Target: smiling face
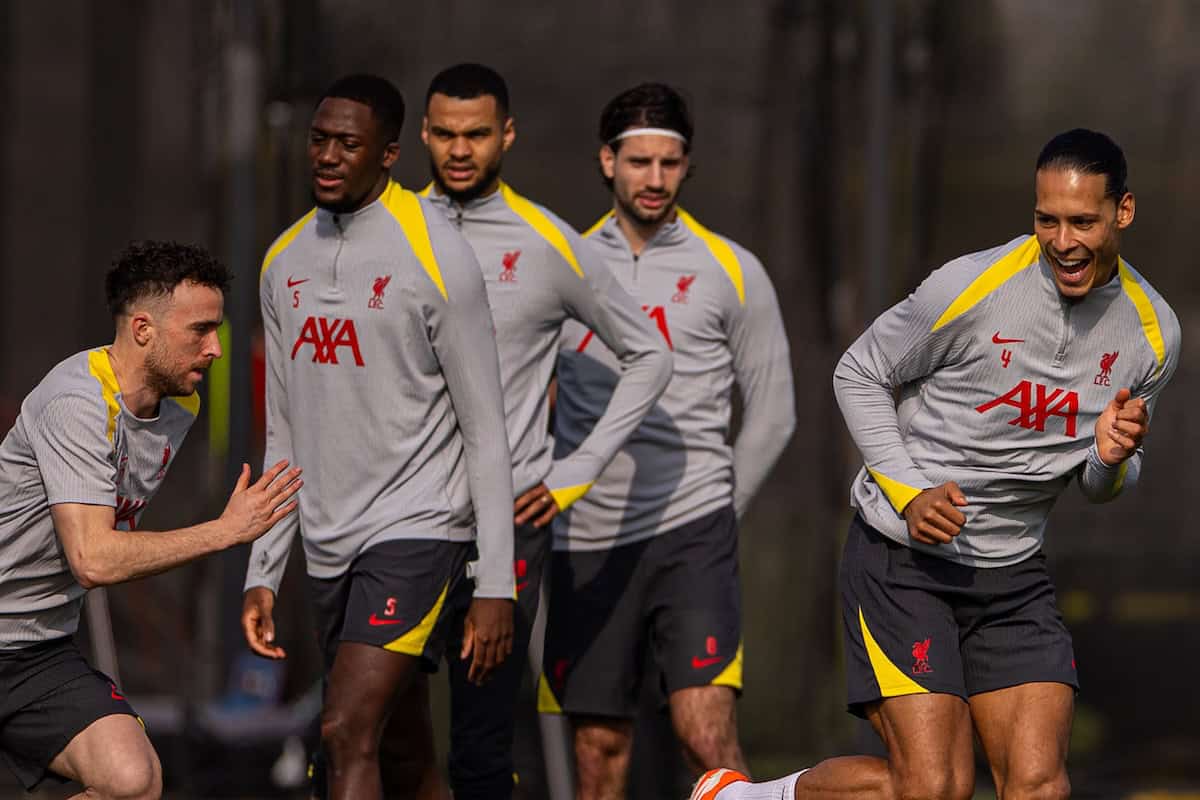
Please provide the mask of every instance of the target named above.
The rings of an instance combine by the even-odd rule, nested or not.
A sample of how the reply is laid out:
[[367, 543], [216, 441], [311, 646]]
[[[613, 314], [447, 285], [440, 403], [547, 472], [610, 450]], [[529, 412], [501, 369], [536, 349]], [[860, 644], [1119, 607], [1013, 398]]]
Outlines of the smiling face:
[[1106, 284], [1112, 277], [1118, 264], [1120, 232], [1132, 224], [1135, 209], [1134, 196], [1128, 192], [1116, 199], [1105, 195], [1106, 181], [1104, 174], [1089, 174], [1073, 168], [1046, 167], [1036, 172], [1036, 203], [1034, 215], [1034, 230], [1061, 295], [1070, 299], [1083, 298], [1094, 288]]
[[310, 127], [308, 153], [312, 175], [312, 192], [317, 206], [335, 213], [346, 213], [358, 210], [376, 199], [387, 184], [388, 171], [397, 158], [399, 146], [396, 141], [386, 142], [382, 126], [369, 106], [348, 98], [326, 97], [317, 107]]
[[652, 134], [632, 136], [621, 141], [616, 152], [608, 145], [601, 147], [600, 160], [603, 175], [611, 181], [617, 211], [641, 226], [652, 226], [667, 220], [674, 209], [683, 182], [688, 173], [688, 159], [683, 142], [674, 137]]
[[429, 151], [432, 175], [441, 192], [460, 204], [494, 192], [498, 186], [503, 157], [516, 138], [513, 120], [502, 115], [495, 97], [487, 94], [468, 99], [456, 98], [435, 91], [430, 98], [422, 128], [422, 139]]

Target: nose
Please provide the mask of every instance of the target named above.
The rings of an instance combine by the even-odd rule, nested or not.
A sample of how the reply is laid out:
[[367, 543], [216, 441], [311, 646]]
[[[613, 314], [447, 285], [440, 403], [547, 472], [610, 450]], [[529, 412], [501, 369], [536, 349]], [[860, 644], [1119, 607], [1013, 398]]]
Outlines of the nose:
[[338, 143], [334, 139], [330, 139], [316, 146], [315, 159], [318, 164], [327, 165], [337, 164], [339, 157]]
[[1068, 252], [1074, 247], [1075, 243], [1074, 230], [1070, 225], [1060, 224], [1057, 229], [1053, 241], [1054, 248], [1059, 254], [1064, 254]]
[[206, 336], [204, 343], [203, 355], [215, 359], [220, 358], [223, 354], [218, 331], [213, 330]]
[[650, 166], [647, 177], [648, 181], [648, 188], [657, 189], [663, 188], [665, 184], [665, 171], [661, 163], [654, 161]]
[[471, 155], [471, 149], [466, 137], [455, 137], [451, 143], [449, 153], [452, 158], [459, 159], [468, 159]]

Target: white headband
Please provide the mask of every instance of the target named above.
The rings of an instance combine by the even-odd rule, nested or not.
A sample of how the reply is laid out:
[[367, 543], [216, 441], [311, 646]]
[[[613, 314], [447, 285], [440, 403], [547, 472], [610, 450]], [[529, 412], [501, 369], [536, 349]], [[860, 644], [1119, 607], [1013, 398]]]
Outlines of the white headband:
[[679, 132], [672, 129], [649, 127], [633, 128], [624, 131], [611, 139], [610, 144], [633, 136], [650, 135], [654, 135], [663, 136], [676, 139], [687, 144], [687, 138]]

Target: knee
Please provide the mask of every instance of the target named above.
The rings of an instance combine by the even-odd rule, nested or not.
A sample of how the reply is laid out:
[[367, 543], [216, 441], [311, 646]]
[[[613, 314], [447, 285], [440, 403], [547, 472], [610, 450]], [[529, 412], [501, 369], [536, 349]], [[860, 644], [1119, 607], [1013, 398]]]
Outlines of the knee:
[[586, 725], [576, 729], [574, 740], [576, 755], [581, 767], [588, 766], [598, 766], [620, 762], [628, 759], [631, 747], [631, 731], [621, 726], [595, 725]]
[[375, 726], [363, 723], [341, 709], [327, 708], [321, 715], [321, 741], [328, 749], [332, 758], [338, 761], [347, 757], [378, 757], [379, 738]]
[[162, 795], [162, 779], [160, 763], [155, 753], [151, 749], [148, 754], [138, 757], [116, 760], [111, 764], [103, 784], [90, 786], [92, 792], [105, 800], [159, 800]]
[[1055, 769], [1024, 774], [1010, 774], [1005, 777], [1003, 796], [1006, 800], [1067, 800], [1071, 794], [1070, 782], [1065, 767], [1059, 767]]
[[974, 767], [958, 768], [948, 765], [943, 769], [925, 769], [909, 771], [893, 772], [892, 777], [895, 800], [970, 800], [974, 794]]

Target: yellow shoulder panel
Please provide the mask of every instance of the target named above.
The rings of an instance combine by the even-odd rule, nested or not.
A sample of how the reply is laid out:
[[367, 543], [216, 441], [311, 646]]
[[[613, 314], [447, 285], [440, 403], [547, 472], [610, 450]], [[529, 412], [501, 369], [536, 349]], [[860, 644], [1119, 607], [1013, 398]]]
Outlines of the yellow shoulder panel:
[[117, 416], [121, 410], [115, 396], [120, 390], [106, 350], [102, 348], [88, 352], [89, 373], [100, 383], [103, 398], [106, 404], [108, 413], [106, 435], [111, 443], [114, 436]]
[[528, 224], [562, 256], [581, 279], [585, 276], [567, 238], [546, 216], [538, 207], [514, 191], [506, 184], [502, 182], [500, 186], [501, 195], [512, 211]]
[[431, 194], [434, 184], [432, 181], [417, 193], [421, 196], [428, 198]]
[[260, 279], [270, 266], [274, 259], [290, 245], [308, 222], [315, 216], [317, 209], [314, 207], [283, 233], [268, 250], [264, 258], [260, 272]]
[[186, 396], [172, 396], [170, 399], [174, 401], [186, 411], [194, 417], [198, 416], [201, 405], [201, 401], [198, 392], [194, 392]]
[[1118, 269], [1122, 288], [1133, 304], [1140, 318], [1144, 333], [1155, 355], [1160, 371], [1165, 360], [1165, 347], [1158, 318], [1151, 301], [1143, 288], [1126, 263], [1121, 259], [1118, 264]]
[[419, 657], [424, 653], [425, 647], [430, 635], [439, 616], [448, 592], [449, 582], [447, 582], [432, 608], [422, 619], [418, 624], [396, 639], [384, 645], [384, 649], [391, 651]]
[[933, 325], [931, 332], [937, 330], [968, 311], [983, 299], [1020, 271], [1037, 262], [1040, 254], [1040, 248], [1035, 236], [1030, 235], [1027, 240], [985, 270], [957, 297]]
[[437, 287], [444, 300], [448, 300], [448, 296], [439, 266], [433, 251], [425, 218], [417, 194], [403, 188], [392, 180], [381, 195], [381, 201], [401, 226], [409, 243], [422, 266], [429, 277]]
[[706, 245], [710, 252], [726, 273], [732, 282], [738, 295], [740, 306], [745, 304], [745, 295], [743, 274], [740, 262], [730, 246], [723, 240], [703, 226], [682, 208], [678, 208], [677, 212], [680, 219], [691, 232], [699, 238]]
[[871, 634], [860, 607], [858, 615], [862, 634], [875, 677], [879, 685], [882, 696], [889, 697], [925, 693], [929, 691], [917, 683], [898, 668], [887, 656]]
[[920, 489], [906, 485], [868, 467], [868, 472], [880, 487], [897, 513], [902, 513], [904, 508], [920, 493]]
[[601, 228], [606, 223], [609, 218], [613, 216], [613, 212], [611, 211], [606, 213], [581, 235], [585, 238], [588, 238]]

